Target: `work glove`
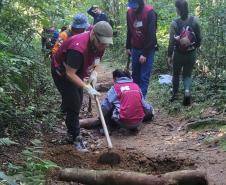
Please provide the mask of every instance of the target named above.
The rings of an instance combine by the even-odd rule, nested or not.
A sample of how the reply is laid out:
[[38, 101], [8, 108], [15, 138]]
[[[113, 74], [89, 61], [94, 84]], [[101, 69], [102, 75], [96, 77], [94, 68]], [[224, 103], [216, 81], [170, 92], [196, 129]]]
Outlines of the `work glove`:
[[97, 91], [89, 84], [85, 86], [84, 85], [84, 90], [93, 98], [96, 96], [100, 96], [101, 94]]
[[96, 70], [93, 70], [90, 75], [89, 79], [88, 79], [87, 83], [93, 85], [91, 86], [95, 88], [97, 83], [97, 74]]

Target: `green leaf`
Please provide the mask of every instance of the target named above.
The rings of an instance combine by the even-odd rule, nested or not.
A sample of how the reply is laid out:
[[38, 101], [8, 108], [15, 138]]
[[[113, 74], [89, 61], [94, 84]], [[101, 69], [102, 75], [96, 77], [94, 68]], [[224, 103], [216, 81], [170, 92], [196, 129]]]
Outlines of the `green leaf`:
[[0, 138], [0, 146], [4, 146], [17, 145], [18, 143], [13, 141], [9, 138]]

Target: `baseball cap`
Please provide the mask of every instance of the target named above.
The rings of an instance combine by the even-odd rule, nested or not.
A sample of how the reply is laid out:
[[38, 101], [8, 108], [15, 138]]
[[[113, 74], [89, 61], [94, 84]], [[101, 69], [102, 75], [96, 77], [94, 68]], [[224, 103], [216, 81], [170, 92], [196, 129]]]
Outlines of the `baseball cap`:
[[113, 38], [112, 40], [113, 35], [113, 31], [112, 28], [108, 22], [104, 21], [100, 21], [94, 25], [93, 30], [94, 33], [97, 38], [101, 43], [106, 44], [113, 44]]
[[80, 14], [76, 14], [73, 19], [73, 22], [71, 26], [74, 28], [80, 28], [87, 29], [89, 25], [88, 20], [88, 19], [85, 14], [79, 13]]
[[128, 0], [128, 7], [134, 9], [139, 8], [139, 5], [137, 1], [135, 0]]

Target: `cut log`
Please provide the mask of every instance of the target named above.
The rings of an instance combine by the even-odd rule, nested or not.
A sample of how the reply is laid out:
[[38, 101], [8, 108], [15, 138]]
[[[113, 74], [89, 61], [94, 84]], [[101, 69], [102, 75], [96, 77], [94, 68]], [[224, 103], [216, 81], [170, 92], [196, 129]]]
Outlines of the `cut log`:
[[186, 128], [187, 131], [191, 129], [194, 129], [200, 127], [204, 127], [210, 125], [226, 125], [226, 119], [210, 118], [207, 119], [194, 121], [187, 124], [185, 128]]
[[60, 172], [59, 176], [60, 180], [71, 182], [70, 181], [82, 183], [88, 185], [166, 185], [166, 182], [160, 177], [153, 176], [151, 175], [147, 175], [139, 173], [130, 172], [118, 171], [102, 170], [98, 171], [96, 170], [92, 170], [73, 168], [68, 168], [60, 171]]
[[68, 181], [68, 182], [72, 181], [81, 183], [89, 185], [129, 185], [184, 185], [208, 185], [205, 172], [200, 171], [196, 170], [191, 170], [177, 171], [168, 173], [161, 175], [156, 176], [133, 172], [118, 171], [102, 170], [93, 170], [74, 168], [68, 168], [60, 170], [59, 175], [59, 179], [63, 181]]
[[90, 118], [82, 119], [79, 121], [81, 129], [82, 128], [84, 128], [89, 130], [90, 129], [94, 129], [101, 125], [101, 123], [97, 117], [95, 118]]
[[169, 184], [169, 185], [173, 184], [172, 185], [176, 184], [174, 185], [208, 185], [207, 176], [206, 178], [206, 173], [202, 171], [196, 170], [185, 170], [181, 171], [176, 171], [167, 173], [162, 176], [167, 180], [167, 185]]

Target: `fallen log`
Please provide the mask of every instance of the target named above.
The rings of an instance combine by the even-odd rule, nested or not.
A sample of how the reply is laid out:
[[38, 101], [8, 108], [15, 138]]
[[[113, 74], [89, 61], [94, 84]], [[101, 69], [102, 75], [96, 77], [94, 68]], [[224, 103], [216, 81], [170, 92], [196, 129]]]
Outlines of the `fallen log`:
[[68, 168], [60, 170], [59, 175], [59, 179], [63, 181], [71, 182], [72, 181], [89, 185], [209, 185], [206, 179], [206, 175], [204, 172], [197, 170], [191, 170], [177, 171], [168, 173], [161, 175], [156, 176], [133, 172], [118, 171], [102, 170], [93, 170], [74, 168]]
[[213, 118], [209, 118], [207, 119], [200, 120], [194, 121], [189, 123], [185, 126], [186, 130], [187, 131], [191, 129], [194, 129], [200, 127], [204, 127], [210, 125], [226, 125], [226, 119]]
[[82, 128], [84, 128], [89, 130], [90, 129], [94, 129], [101, 125], [101, 123], [97, 117], [95, 118], [88, 118], [79, 120], [80, 126]]
[[167, 178], [167, 185], [201, 185], [208, 185], [207, 176], [206, 178], [206, 173], [202, 171], [196, 170], [184, 170], [180, 171], [176, 171], [167, 173], [163, 175], [166, 180]]

